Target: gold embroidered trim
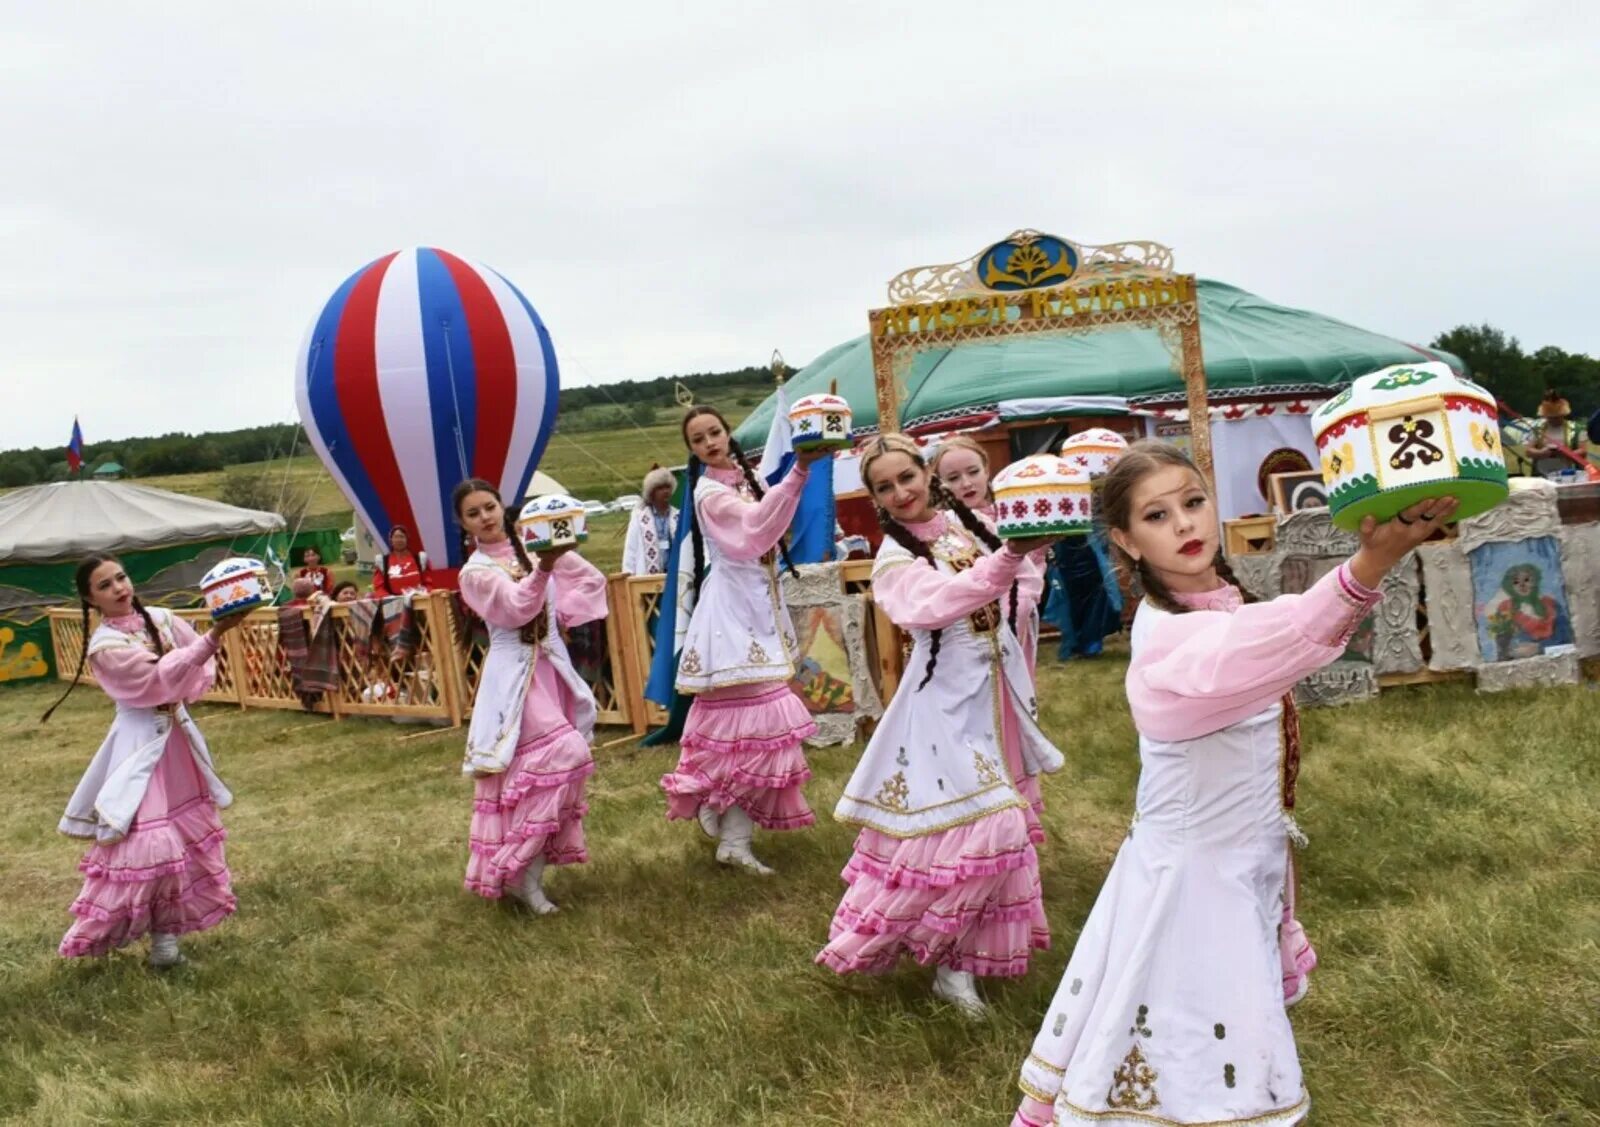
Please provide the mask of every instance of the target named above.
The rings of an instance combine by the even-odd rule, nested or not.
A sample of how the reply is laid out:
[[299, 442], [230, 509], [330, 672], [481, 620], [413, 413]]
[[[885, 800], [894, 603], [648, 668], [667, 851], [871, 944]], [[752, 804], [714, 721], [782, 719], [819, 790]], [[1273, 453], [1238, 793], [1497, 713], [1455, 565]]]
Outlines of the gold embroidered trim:
[[[1118, 1110], [1097, 1111], [1079, 1107], [1063, 1097], [1058, 1097], [1074, 1115], [1090, 1119], [1129, 1118], [1154, 1124], [1158, 1127], [1245, 1127], [1295, 1115], [1303, 1111], [1309, 1102], [1309, 1095], [1303, 1091], [1300, 1098], [1295, 1104], [1250, 1117], [1199, 1122], [1183, 1122], [1155, 1114]], [[1059, 1126], [1061, 1120], [1057, 1118], [1053, 1121]]]
[[[977, 798], [1005, 785], [1003, 779], [980, 790], [965, 796], [918, 808], [911, 813], [924, 813], [928, 811], [941, 809]], [[870, 807], [877, 805], [874, 801], [851, 795], [847, 792], [842, 798]]]
[[1059, 1068], [1044, 1060], [1035, 1053], [1031, 1052], [1027, 1059], [1038, 1067], [1052, 1074], [1059, 1076], [1064, 1076], [1066, 1071], [1065, 1068]]
[[[841, 824], [869, 828], [897, 840], [911, 840], [975, 822], [998, 812], [1010, 809], [1025, 809], [1026, 805], [1020, 798], [946, 822], [918, 829], [913, 832], [902, 832], [861, 818], [835, 812], [835, 820]], [[861, 805], [872, 807], [872, 803], [860, 802]]]
[[[676, 684], [677, 690], [682, 693], [693, 695], [718, 689], [752, 684], [781, 683], [791, 681], [794, 676], [794, 667], [792, 663], [770, 665], [772, 672], [759, 676], [726, 680], [714, 679], [717, 675], [713, 674], [704, 679], [708, 683], [697, 685], [686, 684], [682, 679], [684, 673], [681, 668]], [[737, 666], [725, 668], [742, 669], [750, 667]]]
[[1030, 1085], [1026, 1079], [1019, 1079], [1018, 1085], [1020, 1090], [1029, 1097], [1044, 1103], [1053, 1104], [1056, 1096], [1046, 1094]]

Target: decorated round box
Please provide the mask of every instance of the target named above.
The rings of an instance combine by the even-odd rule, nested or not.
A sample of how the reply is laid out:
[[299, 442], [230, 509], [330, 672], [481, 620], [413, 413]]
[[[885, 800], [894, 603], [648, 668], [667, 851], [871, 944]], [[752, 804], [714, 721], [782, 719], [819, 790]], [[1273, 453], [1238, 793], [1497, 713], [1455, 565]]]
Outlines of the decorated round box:
[[843, 397], [829, 392], [804, 396], [794, 402], [789, 411], [792, 433], [791, 441], [796, 450], [810, 450], [828, 448], [842, 448], [850, 446], [853, 417], [850, 405]]
[[1109, 471], [1116, 461], [1128, 449], [1128, 442], [1122, 435], [1105, 428], [1090, 428], [1065, 438], [1060, 449], [1060, 457], [1072, 465], [1087, 472], [1091, 478], [1100, 477]]
[[577, 545], [587, 540], [587, 514], [578, 501], [566, 495], [550, 494], [533, 498], [524, 505], [518, 517], [518, 529], [527, 550], [537, 552], [560, 547]]
[[272, 595], [266, 581], [267, 569], [261, 560], [243, 557], [236, 557], [223, 560], [204, 575], [200, 585], [206, 608], [214, 620], [265, 605], [271, 601]]
[[1003, 538], [1021, 538], [1089, 533], [1092, 521], [1091, 481], [1087, 471], [1055, 455], [1038, 455], [1019, 460], [1003, 468], [991, 482], [995, 503], [997, 534]]
[[1492, 394], [1438, 362], [1394, 366], [1357, 378], [1349, 388], [1316, 408], [1311, 418], [1334, 525], [1354, 531], [1367, 514], [1386, 521], [1410, 505], [1429, 498], [1454, 495], [1460, 502], [1454, 521], [1482, 513], [1505, 499], [1508, 489], [1495, 400]]

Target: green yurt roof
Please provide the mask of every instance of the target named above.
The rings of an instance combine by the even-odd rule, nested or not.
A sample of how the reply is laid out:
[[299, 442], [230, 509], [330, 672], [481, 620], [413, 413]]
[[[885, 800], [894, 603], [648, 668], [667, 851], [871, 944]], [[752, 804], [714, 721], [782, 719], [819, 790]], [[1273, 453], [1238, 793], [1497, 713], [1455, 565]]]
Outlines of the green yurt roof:
[[[1115, 414], [1129, 406], [1183, 405], [1184, 386], [1158, 336], [1153, 330], [1109, 329], [1081, 335], [1035, 335], [919, 352], [913, 360], [901, 400], [901, 425], [907, 429], [994, 413], [1001, 402], [1109, 397], [1105, 402], [1085, 405], [1078, 413]], [[1300, 395], [1321, 399], [1360, 376], [1392, 364], [1439, 358], [1464, 373], [1462, 362], [1448, 353], [1421, 348], [1311, 312], [1280, 306], [1224, 282], [1198, 279], [1202, 348], [1211, 402]], [[877, 407], [869, 338], [862, 336], [833, 347], [795, 375], [784, 387], [788, 400], [829, 390], [831, 383], [851, 404], [857, 431], [877, 428]], [[735, 431], [740, 444], [753, 451], [765, 443], [775, 402], [771, 395]]]

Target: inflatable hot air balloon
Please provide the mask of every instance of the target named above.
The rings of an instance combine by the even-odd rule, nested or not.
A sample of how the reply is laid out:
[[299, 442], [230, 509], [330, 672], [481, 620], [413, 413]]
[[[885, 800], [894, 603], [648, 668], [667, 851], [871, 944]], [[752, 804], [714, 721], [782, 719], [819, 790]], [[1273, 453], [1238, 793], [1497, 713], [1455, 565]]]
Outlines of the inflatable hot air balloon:
[[489, 268], [435, 248], [419, 247], [389, 254], [360, 269], [339, 286], [313, 322], [299, 355], [296, 388], [299, 412], [310, 441], [369, 531], [383, 544], [395, 525], [408, 529], [412, 548], [426, 551], [433, 570], [458, 567], [463, 561], [450, 501], [451, 490], [467, 476], [493, 481], [510, 507], [523, 496], [555, 423], [559, 383], [557, 363], [549, 334], [531, 304], [510, 282]]

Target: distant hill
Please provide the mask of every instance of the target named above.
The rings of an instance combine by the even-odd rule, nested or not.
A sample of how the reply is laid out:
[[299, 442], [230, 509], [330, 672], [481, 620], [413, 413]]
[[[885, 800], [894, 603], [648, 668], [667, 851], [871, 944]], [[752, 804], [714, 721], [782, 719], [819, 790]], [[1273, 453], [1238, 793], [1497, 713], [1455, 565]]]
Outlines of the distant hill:
[[[564, 388], [560, 391], [557, 432], [568, 435], [657, 422], [657, 411], [675, 406], [675, 389], [681, 382], [698, 400], [719, 403], [735, 423], [773, 386], [771, 372], [759, 366], [734, 371], [665, 376], [643, 381], [629, 380], [610, 384]], [[275, 461], [294, 449], [310, 451], [302, 428], [295, 424], [278, 424], [230, 431], [195, 434], [176, 432], [163, 435], [84, 444], [85, 473], [109, 462], [120, 463], [130, 476], [143, 477], [215, 472], [232, 466]], [[69, 475], [63, 446], [0, 451], [0, 487], [16, 487], [64, 479]]]

